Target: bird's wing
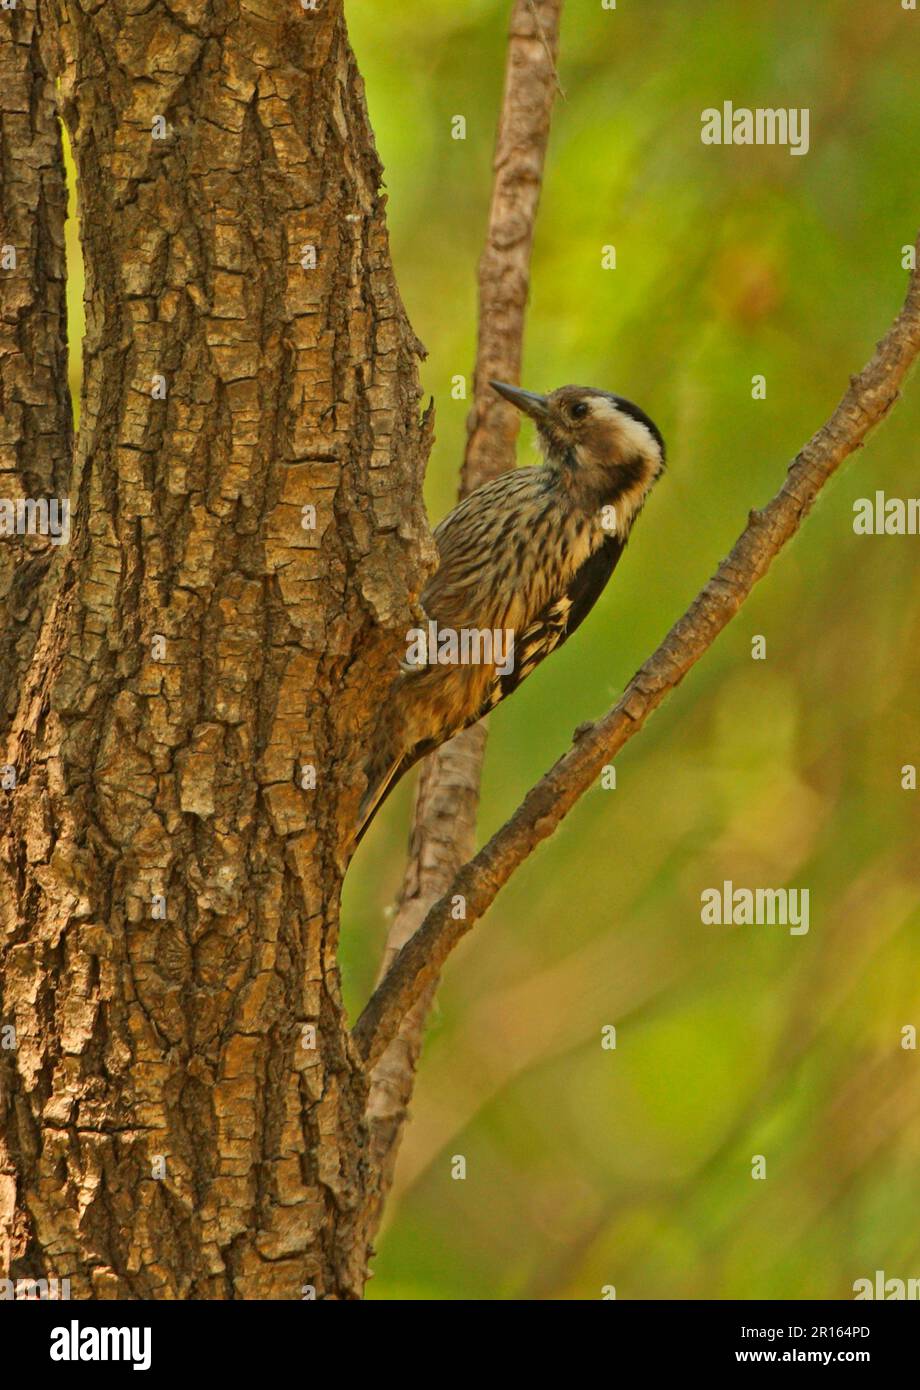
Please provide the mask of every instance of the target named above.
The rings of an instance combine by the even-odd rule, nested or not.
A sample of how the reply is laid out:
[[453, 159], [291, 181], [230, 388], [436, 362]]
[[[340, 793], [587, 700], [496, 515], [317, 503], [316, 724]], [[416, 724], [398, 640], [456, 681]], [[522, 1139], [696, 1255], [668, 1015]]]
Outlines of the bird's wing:
[[513, 669], [504, 676], [496, 672], [478, 719], [514, 691], [549, 654], [565, 643], [591, 610], [608, 582], [624, 549], [624, 543], [617, 535], [608, 535], [602, 543], [579, 567], [565, 592], [551, 601], [529, 622], [516, 632]]
[[[513, 669], [503, 675], [493, 666], [478, 666], [483, 681], [468, 707], [476, 711], [451, 725], [451, 734], [478, 721], [518, 686], [546, 656], [563, 644], [587, 616], [610, 578], [625, 546], [617, 535], [609, 534], [575, 571], [564, 592], [544, 602], [535, 613], [521, 615], [502, 588], [513, 565], [520, 561], [517, 545], [547, 543], [540, 529], [551, 524], [551, 511], [543, 513], [543, 483], [521, 476], [538, 472], [521, 468], [485, 487], [510, 486], [535, 520], [529, 528], [503, 528], [500, 509], [483, 508], [481, 526], [451, 526], [461, 508], [456, 509], [436, 531], [442, 563], [421, 596], [426, 612], [439, 626], [488, 628], [499, 615], [498, 627], [513, 624], [515, 637]], [[363, 835], [389, 791], [414, 763], [449, 735], [420, 729], [405, 743], [407, 728], [386, 728], [385, 737], [376, 741], [366, 768], [367, 788], [359, 813], [356, 841]], [[400, 679], [404, 684], [397, 702], [404, 712], [413, 705], [438, 709], [438, 690], [443, 700], [445, 667], [404, 668]], [[497, 614], [482, 613], [481, 606], [491, 593], [496, 596]], [[467, 501], [480, 507], [482, 499], [474, 492]], [[475, 548], [470, 549], [470, 536], [477, 531]], [[472, 680], [474, 668], [467, 668], [467, 677]], [[414, 702], [409, 700], [410, 689], [415, 692]]]

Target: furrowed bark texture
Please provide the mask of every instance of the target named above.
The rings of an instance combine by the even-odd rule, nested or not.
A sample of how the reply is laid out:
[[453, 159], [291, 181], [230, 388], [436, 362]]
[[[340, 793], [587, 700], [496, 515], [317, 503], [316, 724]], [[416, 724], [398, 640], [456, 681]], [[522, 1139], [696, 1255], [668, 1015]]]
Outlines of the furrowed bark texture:
[[241, 1298], [358, 1297], [367, 1256], [356, 1222], [366, 1181], [365, 1079], [344, 1025], [335, 957], [341, 866], [338, 849], [360, 796], [363, 740], [389, 682], [394, 635], [410, 625], [407, 595], [418, 593], [433, 552], [420, 498], [429, 431], [418, 413], [417, 350], [391, 274], [376, 156], [339, 3], [311, 11], [269, 0], [174, 0], [167, 6], [57, 0], [63, 108], [76, 154], [87, 287], [84, 393], [72, 492], [75, 527], [64, 574], [21, 692], [7, 754], [20, 783], [7, 797], [0, 897], [4, 1023], [15, 1023], [16, 1050], [3, 1052], [0, 1273], [69, 1276], [74, 1297]]
[[[503, 95], [493, 163], [494, 177], [486, 240], [478, 271], [478, 329], [473, 398], [460, 486], [460, 497], [513, 466], [521, 414], [489, 386], [490, 379], [519, 383], [530, 278], [531, 254], [555, 93], [562, 0], [515, 0], [511, 17]], [[473, 851], [488, 720], [484, 720], [454, 738], [423, 761], [417, 789], [407, 865], [380, 972], [380, 979]], [[380, 1187], [371, 1223], [376, 1227], [393, 1178], [399, 1144], [408, 1113], [425, 1025], [438, 982], [434, 975], [402, 1021], [397, 1034], [373, 1068], [368, 1106], [372, 1163]]]
[[[0, 10], [0, 498], [8, 500], [62, 498], [68, 494], [72, 447], [72, 418], [67, 376], [64, 232], [66, 193], [60, 133], [49, 66], [50, 39], [41, 26], [48, 16], [34, 0], [20, 0], [14, 10]], [[61, 561], [61, 549], [40, 535], [20, 540], [0, 535], [0, 738], [7, 729], [38, 632], [53, 560]]]
[[[530, 792], [512, 817], [458, 874], [399, 953], [355, 1025], [354, 1037], [371, 1066], [386, 1052], [404, 1022], [426, 997], [452, 949], [489, 907], [505, 883], [542, 840], [550, 836], [574, 804], [704, 654], [735, 615], [784, 545], [794, 536], [823, 486], [896, 402], [900, 386], [920, 352], [920, 269], [913, 269], [904, 306], [863, 371], [851, 378], [849, 387], [830, 419], [818, 430], [790, 464], [784, 485], [763, 509], [750, 511], [748, 524], [716, 573], [630, 682], [619, 701], [601, 720], [577, 728], [573, 746]], [[464, 919], [454, 920], [450, 905], [454, 894], [466, 899]], [[915, 244], [920, 261], [920, 236]]]

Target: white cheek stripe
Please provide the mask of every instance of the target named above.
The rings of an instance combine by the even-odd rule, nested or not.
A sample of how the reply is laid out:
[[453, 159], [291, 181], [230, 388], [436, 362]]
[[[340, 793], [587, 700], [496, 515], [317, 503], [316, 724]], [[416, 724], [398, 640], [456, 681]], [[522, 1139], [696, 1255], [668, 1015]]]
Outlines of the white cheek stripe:
[[614, 403], [600, 396], [591, 401], [591, 411], [596, 416], [615, 420], [624, 444], [645, 457], [655, 458], [660, 454], [659, 445], [647, 427], [640, 421], [617, 409]]
[[621, 495], [613, 506], [616, 526], [607, 528], [605, 534], [616, 534], [624, 541], [628, 535], [632, 519], [651, 487], [656, 475], [656, 462], [660, 460], [660, 447], [649, 429], [641, 422], [619, 410], [614, 403], [603, 397], [596, 397], [590, 402], [592, 413], [597, 417], [610, 419], [615, 421], [625, 452], [633, 452], [641, 458], [646, 466], [646, 476], [628, 492]]

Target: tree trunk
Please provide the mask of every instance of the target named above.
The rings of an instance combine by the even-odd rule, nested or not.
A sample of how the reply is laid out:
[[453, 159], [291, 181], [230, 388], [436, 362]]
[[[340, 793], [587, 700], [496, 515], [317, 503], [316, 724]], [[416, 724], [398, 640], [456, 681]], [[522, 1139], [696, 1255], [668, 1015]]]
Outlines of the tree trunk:
[[[0, 11], [0, 405], [0, 495], [6, 501], [67, 495], [72, 451], [72, 415], [68, 388], [64, 240], [66, 186], [47, 35], [42, 34], [34, 6], [17, 5], [14, 10]], [[0, 537], [0, 739], [5, 733], [15, 710], [16, 698], [36, 640], [48, 587], [45, 582], [58, 550], [46, 537], [36, 536], [17, 544]]]
[[[344, 842], [362, 788], [361, 754], [432, 554], [420, 493], [430, 431], [419, 415], [418, 351], [391, 273], [377, 159], [339, 2], [311, 10], [269, 0], [172, 0], [171, 7], [57, 0], [40, 13], [59, 45], [62, 109], [76, 156], [87, 297], [82, 414], [70, 488], [73, 532], [27, 673], [16, 681], [8, 753], [18, 784], [7, 792], [0, 885], [2, 1023], [10, 1040], [0, 1055], [0, 1275], [69, 1277], [73, 1297], [249, 1298], [360, 1297], [366, 1272], [366, 1078], [345, 1027], [335, 958]], [[33, 423], [24, 407], [12, 447], [30, 489], [58, 486], [69, 471], [61, 394], [61, 170], [48, 93], [32, 49], [20, 55], [34, 128], [23, 118], [14, 146], [4, 118], [3, 167], [28, 172], [16, 197], [19, 301], [52, 307], [55, 338], [21, 368], [44, 401]], [[28, 31], [36, 6], [20, 0], [19, 23]]]

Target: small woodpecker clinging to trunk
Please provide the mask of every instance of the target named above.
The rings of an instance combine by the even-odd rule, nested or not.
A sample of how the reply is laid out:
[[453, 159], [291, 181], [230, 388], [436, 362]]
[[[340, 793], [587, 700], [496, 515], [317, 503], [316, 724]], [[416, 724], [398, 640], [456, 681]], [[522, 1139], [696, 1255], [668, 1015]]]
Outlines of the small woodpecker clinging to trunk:
[[571, 384], [543, 396], [500, 382], [491, 382], [496, 391], [535, 421], [545, 464], [512, 469], [473, 491], [449, 513], [434, 531], [440, 562], [420, 598], [431, 629], [456, 636], [455, 652], [485, 649], [474, 641], [463, 646], [463, 634], [505, 634], [513, 659], [502, 659], [500, 640], [487, 653], [492, 659], [455, 660], [428, 649], [427, 662], [404, 660], [385, 704], [366, 766], [367, 787], [358, 814], [354, 843], [360, 839], [388, 793], [417, 760], [489, 712], [575, 631], [593, 606], [611, 576], [649, 492], [665, 467], [665, 445], [659, 429], [639, 407], [617, 395]]

